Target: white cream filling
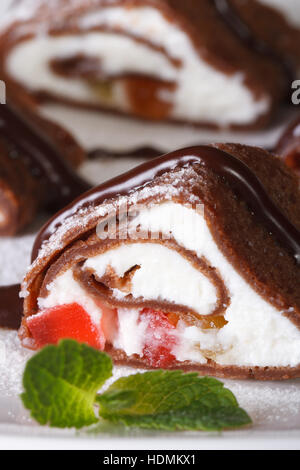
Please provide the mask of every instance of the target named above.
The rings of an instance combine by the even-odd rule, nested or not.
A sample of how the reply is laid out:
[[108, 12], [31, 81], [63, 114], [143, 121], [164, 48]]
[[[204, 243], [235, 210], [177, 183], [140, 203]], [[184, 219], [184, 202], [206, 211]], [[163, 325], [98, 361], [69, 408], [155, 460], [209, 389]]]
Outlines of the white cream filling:
[[257, 100], [244, 83], [244, 77], [241, 72], [229, 77], [215, 69], [200, 58], [190, 39], [175, 23], [171, 23], [157, 10], [151, 7], [129, 8], [116, 7], [104, 8], [82, 18], [79, 24], [84, 30], [99, 24], [117, 28], [164, 48], [172, 58], [181, 60], [182, 67], [175, 67], [162, 53], [151, 49], [145, 45], [127, 37], [105, 33], [87, 32], [78, 36], [49, 37], [43, 34], [16, 46], [9, 56], [7, 63], [8, 72], [18, 81], [31, 90], [44, 90], [79, 101], [86, 101], [129, 111], [129, 104], [126, 99], [126, 94], [121, 83], [113, 89], [113, 96], [110, 102], [94, 93], [88, 85], [79, 79], [66, 79], [55, 75], [48, 65], [49, 59], [71, 56], [80, 53], [100, 58], [104, 72], [121, 74], [127, 71], [138, 72], [165, 79], [171, 79], [177, 83], [177, 89], [164, 98], [171, 101], [174, 106], [170, 116], [176, 119], [211, 122], [225, 127], [231, 124], [246, 124], [254, 122], [261, 115], [268, 111], [270, 104], [270, 97], [266, 95]]
[[[260, 296], [252, 288], [235, 270], [221, 252], [215, 243], [202, 214], [190, 208], [171, 202], [167, 202], [142, 211], [133, 223], [141, 225], [144, 230], [149, 230], [154, 233], [161, 229], [165, 233], [171, 232], [176, 241], [189, 250], [195, 251], [199, 257], [204, 256], [212, 266], [217, 268], [229, 292], [232, 301], [226, 311], [225, 317], [228, 322], [221, 330], [205, 330], [179, 322], [176, 331], [177, 342], [172, 351], [178, 361], [189, 360], [198, 363], [205, 363], [208, 358], [213, 358], [218, 364], [244, 366], [295, 366], [300, 364], [300, 330], [279, 311]], [[196, 273], [187, 271], [188, 279], [183, 279], [181, 270], [170, 274], [169, 261], [165, 256], [152, 265], [148, 265], [148, 253], [151, 248], [155, 259], [155, 244], [143, 244], [145, 250], [133, 253], [124, 246], [122, 251], [114, 250], [119, 258], [111, 253], [104, 253], [102, 262], [99, 256], [88, 260], [85, 265], [99, 268], [113, 262], [118, 273], [123, 273], [126, 268], [137, 262], [135, 254], [140, 254], [141, 260], [145, 261], [151, 272], [143, 271], [144, 282], [140, 280], [136, 285], [146, 288], [146, 284], [157, 287], [155, 276], [160, 275], [160, 282], [165, 284], [163, 288], [159, 286], [160, 292], [170, 292], [176, 298], [183, 296], [185, 306], [190, 300], [186, 290], [190, 293], [188, 283], [195, 285]], [[124, 350], [128, 355], [135, 354], [142, 355], [145, 339], [145, 323], [140, 322], [137, 309], [118, 309], [119, 330], [113, 341], [114, 346]], [[46, 299], [39, 299], [39, 306], [43, 308], [57, 305], [58, 303], [79, 302], [93, 316], [95, 307], [100, 311], [76, 283], [68, 271], [48, 286], [50, 294]], [[176, 256], [175, 268], [182, 269]], [[177, 275], [183, 281], [183, 285], [176, 281]], [[176, 288], [171, 292], [172, 282], [176, 282]], [[134, 277], [142, 271], [138, 270]]]
[[[104, 275], [108, 266], [112, 267], [120, 279], [132, 267], [139, 265], [140, 269], [136, 270], [131, 280], [131, 287], [130, 291], [134, 298], [142, 297], [146, 300], [156, 300], [167, 301], [176, 305], [183, 305], [203, 315], [207, 315], [214, 310], [217, 299], [216, 289], [206, 276], [199, 271], [188, 261], [175, 251], [159, 244], [135, 243], [121, 246], [89, 259], [84, 264], [84, 268], [91, 268], [100, 278]], [[123, 298], [127, 293], [114, 288], [114, 297]]]
[[117, 349], [121, 349], [126, 353], [128, 357], [135, 354], [142, 356], [144, 347], [146, 330], [147, 326], [147, 322], [143, 321], [140, 321], [139, 315], [139, 311], [136, 309], [124, 309], [118, 308], [118, 324], [119, 328], [118, 333], [113, 341], [113, 346]]
[[300, 28], [300, 4], [299, 0], [257, 0], [258, 2], [274, 9], [281, 13], [288, 23], [297, 28]]
[[116, 105], [125, 111], [129, 106], [122, 86], [116, 82], [113, 86], [111, 99], [95, 94], [95, 91], [82, 80], [78, 78], [66, 78], [53, 73], [49, 65], [53, 58], [60, 59], [72, 57], [78, 54], [83, 54], [100, 60], [103, 73], [109, 75], [130, 72], [150, 74], [167, 80], [176, 78], [173, 71], [174, 67], [164, 55], [129, 38], [123, 36], [104, 33], [91, 33], [81, 36], [54, 37], [40, 36], [25, 42], [16, 47], [8, 60], [8, 70], [18, 81], [26, 85], [27, 89], [45, 91], [71, 99], [95, 103], [95, 99], [104, 100], [100, 104], [109, 105]]
[[[187, 327], [183, 334], [189, 336], [193, 332], [189, 346], [185, 340], [181, 342], [176, 352], [176, 358], [180, 361], [189, 359], [193, 360], [195, 352], [204, 349], [211, 349], [216, 351], [216, 361], [221, 364], [247, 366], [295, 366], [300, 363], [300, 330], [274, 307], [257, 294], [235, 270], [217, 247], [202, 214], [190, 208], [170, 202], [142, 211], [135, 223], [140, 224], [141, 229], [153, 232], [160, 230], [164, 233], [172, 232], [172, 236], [183, 246], [187, 249], [194, 250], [199, 256], [203, 256], [209, 261], [210, 265], [217, 268], [229, 292], [231, 299], [230, 305], [227, 309], [225, 317], [228, 322], [217, 334], [213, 330], [205, 333], [205, 342], [202, 331], [198, 330], [198, 340], [195, 331]], [[207, 341], [214, 341], [214, 348], [208, 347]], [[188, 353], [192, 343], [194, 343], [194, 348]]]
[[71, 270], [67, 270], [67, 271], [53, 280], [47, 287], [49, 294], [45, 297], [40, 297], [38, 300], [38, 305], [40, 310], [46, 309], [61, 305], [73, 303], [77, 303], [83, 307], [88, 313], [91, 319], [95, 325], [100, 326], [101, 322], [102, 312], [101, 308], [97, 304], [91, 297], [89, 297], [74, 278]]

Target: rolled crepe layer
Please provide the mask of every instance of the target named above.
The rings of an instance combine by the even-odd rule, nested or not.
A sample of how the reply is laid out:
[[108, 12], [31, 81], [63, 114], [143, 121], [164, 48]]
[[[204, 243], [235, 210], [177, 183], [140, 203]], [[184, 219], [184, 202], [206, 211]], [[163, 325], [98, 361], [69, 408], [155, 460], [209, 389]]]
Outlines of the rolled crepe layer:
[[300, 68], [300, 54], [298, 45], [300, 40], [300, 9], [299, 2], [292, 0], [286, 0], [283, 2], [279, 0], [220, 0], [220, 3], [226, 3], [234, 12], [248, 27], [254, 36], [262, 41], [272, 50], [282, 57], [292, 67], [295, 78], [297, 78]]
[[[37, 237], [36, 246], [41, 248], [23, 283], [24, 313], [20, 336], [24, 345], [33, 349], [69, 336], [106, 350], [119, 363], [141, 367], [181, 368], [219, 376], [266, 379], [281, 379], [300, 376], [300, 351], [299, 232], [300, 224], [298, 181], [279, 159], [260, 149], [237, 145], [191, 148], [160, 157], [92, 190], [55, 216]], [[263, 205], [256, 205], [256, 195]], [[277, 222], [271, 231], [271, 221]]]
[[[82, 106], [107, 110], [146, 119], [176, 121], [224, 128], [229, 127], [261, 127], [269, 122], [275, 109], [284, 96], [286, 87], [286, 76], [281, 66], [273, 57], [262, 55], [248, 47], [225, 22], [212, 1], [148, 0], [127, 0], [112, 2], [107, 0], [66, 2], [59, 0], [48, 2], [40, 0], [30, 14], [5, 27], [0, 42], [0, 63], [5, 79], [14, 86], [16, 93], [24, 93], [39, 100], [50, 99]], [[57, 19], [58, 8], [61, 13]]]

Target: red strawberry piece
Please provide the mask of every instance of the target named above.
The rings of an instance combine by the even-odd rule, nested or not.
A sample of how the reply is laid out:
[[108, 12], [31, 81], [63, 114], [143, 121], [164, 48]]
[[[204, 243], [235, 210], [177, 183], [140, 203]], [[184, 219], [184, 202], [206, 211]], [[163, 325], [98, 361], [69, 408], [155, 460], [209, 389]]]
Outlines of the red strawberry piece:
[[146, 331], [146, 343], [143, 352], [146, 359], [149, 365], [154, 368], [167, 368], [170, 364], [176, 360], [175, 356], [171, 352], [176, 344], [176, 337], [173, 331], [177, 328], [168, 320], [168, 315], [160, 311], [149, 309], [143, 309], [140, 314], [141, 321], [146, 320], [148, 324]]
[[97, 349], [103, 350], [105, 346], [105, 338], [102, 330], [101, 325], [95, 325], [83, 307], [76, 303], [72, 303], [54, 307], [42, 311], [37, 314], [27, 318], [26, 323], [36, 343], [37, 348], [41, 347], [47, 344], [56, 344], [60, 339], [67, 338], [76, 340], [87, 344]]

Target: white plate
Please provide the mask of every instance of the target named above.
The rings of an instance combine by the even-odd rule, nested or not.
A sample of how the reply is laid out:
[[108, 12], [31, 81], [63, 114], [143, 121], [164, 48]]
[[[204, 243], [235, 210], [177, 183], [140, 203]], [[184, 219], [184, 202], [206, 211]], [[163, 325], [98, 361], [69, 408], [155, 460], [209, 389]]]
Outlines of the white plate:
[[[154, 432], [136, 431], [107, 427], [97, 434], [86, 432], [62, 431], [39, 426], [30, 419], [19, 398], [21, 390], [21, 378], [24, 365], [32, 353], [21, 348], [16, 333], [0, 330], [0, 448], [60, 448], [83, 449], [215, 449], [272, 448], [293, 449], [300, 448], [300, 380], [285, 382], [258, 382], [226, 381], [226, 385], [235, 393], [241, 406], [245, 408], [253, 419], [253, 424], [251, 428], [218, 434], [196, 433], [174, 433], [170, 434]], [[138, 123], [129, 120], [82, 112], [76, 114], [71, 110], [55, 106], [46, 106], [43, 112], [53, 117], [75, 132], [83, 145], [89, 149], [99, 146], [121, 151], [139, 146], [154, 145], [166, 151], [173, 148], [213, 141], [237, 141], [259, 145], [272, 146], [280, 134], [282, 125], [263, 133], [222, 134], [175, 126]], [[42, 221], [41, 219], [21, 237], [0, 239], [0, 258], [1, 262], [0, 285], [20, 281], [29, 263], [30, 253], [35, 233]], [[105, 159], [86, 163], [81, 169], [81, 173], [93, 182], [98, 183], [136, 164], [136, 159]], [[115, 368], [115, 376], [128, 374], [131, 370], [124, 368]]]
[[[19, 395], [22, 389], [21, 384], [22, 368], [31, 353], [21, 348], [14, 332], [7, 333], [2, 331], [0, 335], [0, 344], [6, 344], [7, 359], [0, 366], [0, 449], [14, 448], [77, 449], [126, 449], [244, 449], [300, 449], [300, 380], [285, 382], [250, 382], [225, 380], [226, 386], [234, 392], [241, 406], [247, 410], [253, 421], [253, 426], [247, 429], [217, 433], [188, 432], [184, 433], [169, 433], [132, 430], [106, 425], [98, 431], [87, 431], [59, 430], [39, 426], [31, 420], [27, 411], [23, 408]], [[114, 370], [114, 380], [122, 375], [126, 375], [136, 371], [119, 367]]]

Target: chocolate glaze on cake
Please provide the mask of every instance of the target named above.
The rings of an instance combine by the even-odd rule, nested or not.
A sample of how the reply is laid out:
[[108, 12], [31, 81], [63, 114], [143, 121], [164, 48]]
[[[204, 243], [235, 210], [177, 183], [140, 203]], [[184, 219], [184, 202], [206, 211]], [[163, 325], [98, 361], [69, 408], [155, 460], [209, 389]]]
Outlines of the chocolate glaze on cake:
[[[0, 107], [0, 135], [3, 140], [7, 140], [14, 147], [20, 158], [24, 160], [31, 174], [36, 177], [45, 179], [49, 192], [49, 204], [61, 205], [73, 199], [79, 194], [88, 189], [89, 185], [84, 181], [78, 177], [68, 164], [64, 157], [58, 151], [50, 140], [33, 126], [28, 120], [26, 121], [19, 112], [10, 105], [7, 104]], [[13, 153], [11, 151], [11, 158], [16, 158]]]
[[239, 14], [237, 9], [230, 0], [213, 0], [216, 8], [224, 20], [229, 26], [246, 45], [258, 53], [267, 57], [280, 64], [287, 76], [287, 91], [290, 91], [290, 84], [295, 74], [295, 70], [290, 60], [285, 55], [281, 55], [269, 44], [263, 41], [263, 39], [256, 35], [249, 27]]
[[[288, 16], [284, 15], [282, 9], [274, 2], [273, 6], [267, 2], [261, 2], [258, 0], [226, 0], [229, 6], [246, 26], [251, 33], [257, 40], [262, 42], [288, 65], [293, 77], [297, 78], [298, 72], [300, 65], [300, 54], [299, 50], [300, 30], [296, 23], [289, 20]], [[295, 19], [299, 14], [299, 10], [293, 12], [293, 5], [290, 1], [286, 8], [288, 12], [290, 10], [292, 15], [294, 13]], [[225, 2], [225, 0], [220, 0], [220, 2]], [[286, 4], [286, 1], [281, 2]], [[292, 82], [289, 79], [289, 84]]]
[[196, 163], [206, 166], [220, 177], [225, 179], [238, 194], [249, 206], [256, 216], [265, 226], [282, 244], [286, 250], [290, 252], [297, 262], [300, 263], [300, 232], [276, 206], [266, 192], [263, 186], [247, 165], [236, 157], [217, 148], [204, 146], [189, 148], [166, 155], [145, 163], [122, 175], [93, 189], [81, 196], [77, 200], [61, 211], [43, 227], [36, 240], [33, 251], [32, 260], [36, 258], [39, 250], [42, 245], [66, 219], [82, 209], [98, 205], [109, 199], [114, 199], [119, 196], [129, 194], [133, 189], [137, 190], [151, 181], [169, 171]]
[[84, 158], [84, 152], [68, 132], [57, 125], [50, 122], [27, 110], [24, 106], [17, 107], [11, 104], [0, 105], [0, 209], [1, 213], [0, 222], [0, 235], [13, 235], [19, 231], [26, 225], [32, 221], [39, 208], [45, 208], [51, 210], [57, 210], [88, 189], [90, 185], [77, 176], [74, 170]]
[[88, 152], [88, 157], [92, 160], [96, 159], [109, 158], [144, 158], [142, 159], [150, 158], [154, 158], [164, 153], [156, 148], [147, 146], [148, 147], [138, 147], [132, 150], [120, 152], [121, 151], [111, 151], [107, 149], [101, 148], [96, 148]]
[[5, 328], [14, 329], [18, 329], [21, 324], [22, 315], [23, 311], [23, 299], [19, 298], [20, 286], [21, 285], [17, 284], [16, 285], [6, 286], [0, 286], [0, 327]]

